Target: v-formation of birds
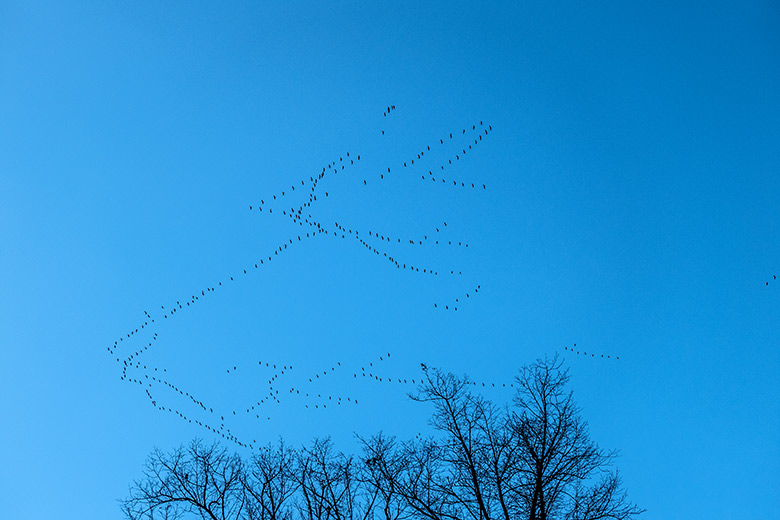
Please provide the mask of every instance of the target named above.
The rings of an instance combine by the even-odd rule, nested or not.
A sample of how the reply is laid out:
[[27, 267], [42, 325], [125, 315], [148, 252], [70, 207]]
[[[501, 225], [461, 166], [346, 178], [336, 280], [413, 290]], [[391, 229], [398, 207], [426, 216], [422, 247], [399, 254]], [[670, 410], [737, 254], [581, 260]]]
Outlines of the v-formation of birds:
[[[271, 420], [267, 406], [282, 403], [299, 405], [304, 409], [315, 410], [338, 406], [355, 406], [361, 403], [357, 395], [333, 395], [316, 389], [316, 383], [345, 368], [339, 360], [332, 366], [299, 379], [300, 384], [290, 385], [283, 383], [281, 378], [296, 370], [293, 366], [258, 359], [258, 367], [270, 372], [266, 391], [240, 409], [226, 411], [216, 409], [194, 394], [170, 382], [166, 369], [145, 365], [139, 358], [159, 341], [158, 332], [153, 332], [149, 342], [128, 354], [126, 346], [143, 330], [153, 331], [159, 320], [173, 319], [177, 314], [193, 306], [225, 284], [234, 283], [254, 270], [260, 270], [266, 262], [272, 262], [294, 244], [318, 237], [328, 237], [359, 242], [369, 254], [381, 258], [395, 268], [429, 276], [461, 276], [462, 272], [455, 269], [443, 270], [396, 257], [390, 253], [386, 246], [393, 243], [409, 246], [433, 245], [468, 248], [468, 243], [452, 239], [443, 232], [448, 226], [446, 221], [423, 236], [409, 237], [393, 236], [380, 230], [367, 229], [361, 230], [335, 222], [330, 225], [316, 216], [317, 197], [329, 197], [321, 185], [328, 177], [348, 173], [361, 159], [361, 155], [346, 153], [325, 165], [317, 174], [248, 206], [251, 211], [274, 213], [279, 211], [301, 230], [266, 255], [229, 276], [168, 307], [162, 305], [156, 319], [146, 310], [143, 323], [118, 339], [107, 350], [121, 367], [120, 380], [141, 386], [152, 405], [159, 410], [173, 414], [188, 422], [193, 423], [240, 446], [257, 449], [257, 442], [239, 438], [230, 431], [225, 418], [243, 414], [258, 419]], [[483, 183], [460, 180], [449, 172], [452, 166], [474, 150], [492, 131], [492, 126], [479, 121], [457, 133], [448, 133], [436, 141], [426, 145], [397, 166], [389, 166], [369, 175], [359, 177], [359, 184], [379, 183], [397, 174], [413, 179], [409, 172], [427, 162], [426, 153], [448, 141], [459, 139], [461, 151], [440, 164], [431, 166], [418, 177], [420, 181], [439, 183], [456, 188], [482, 190], [488, 188]], [[419, 376], [392, 377], [379, 367], [391, 357], [389, 352], [352, 370], [352, 379], [380, 384], [411, 385], [419, 383]], [[157, 391], [162, 388], [177, 393], [209, 419], [203, 420], [185, 414], [160, 399]], [[433, 303], [433, 309], [453, 312], [479, 294], [481, 286], [477, 285], [456, 299]], [[303, 202], [289, 207], [281, 205], [297, 191], [306, 194]], [[245, 368], [233, 366], [225, 368], [227, 376]], [[396, 109], [391, 104], [384, 113], [385, 118]], [[481, 382], [482, 387], [496, 387], [496, 383]]]

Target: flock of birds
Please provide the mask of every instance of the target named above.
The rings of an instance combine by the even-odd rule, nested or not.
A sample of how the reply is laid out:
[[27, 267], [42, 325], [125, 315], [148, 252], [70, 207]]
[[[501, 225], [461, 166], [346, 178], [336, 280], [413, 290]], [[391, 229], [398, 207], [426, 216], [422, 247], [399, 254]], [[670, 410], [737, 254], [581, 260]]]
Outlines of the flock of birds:
[[[361, 159], [361, 155], [346, 153], [322, 166], [320, 171], [248, 207], [250, 211], [280, 214], [300, 229], [262, 257], [220, 280], [172, 304], [160, 306], [160, 312], [153, 315], [146, 311], [140, 324], [117, 339], [107, 350], [121, 368], [120, 380], [141, 387], [153, 406], [245, 448], [259, 449], [257, 441], [239, 438], [228, 427], [229, 418], [241, 416], [267, 421], [271, 419], [270, 406], [296, 404], [305, 409], [324, 409], [341, 406], [355, 406], [359, 404], [358, 395], [338, 395], [320, 390], [318, 384], [342, 372], [356, 381], [385, 385], [414, 386], [422, 382], [418, 377], [390, 375], [385, 365], [390, 356], [389, 352], [350, 370], [339, 361], [327, 369], [295, 378], [290, 377], [295, 371], [293, 365], [258, 359], [256, 367], [268, 373], [263, 391], [243, 407], [227, 411], [216, 409], [201, 398], [173, 383], [167, 369], [144, 364], [141, 359], [159, 340], [158, 332], [154, 330], [161, 321], [170, 320], [183, 311], [205, 300], [223, 286], [237, 281], [277, 259], [294, 245], [310, 239], [321, 237], [357, 241], [368, 253], [385, 261], [395, 268], [429, 276], [462, 276], [462, 272], [454, 269], [444, 270], [397, 257], [391, 252], [390, 245], [419, 246], [426, 244], [468, 249], [469, 243], [451, 239], [446, 233], [447, 221], [421, 237], [402, 237], [373, 229], [363, 230], [337, 222], [330, 224], [317, 217], [317, 202], [330, 194], [323, 189], [323, 180], [333, 176], [349, 174]], [[493, 126], [478, 121], [458, 133], [449, 133], [437, 139], [439, 146], [461, 137], [460, 152], [430, 168], [418, 178], [459, 188], [486, 189], [485, 184], [455, 179], [446, 172], [490, 135]], [[397, 174], [403, 175], [429, 160], [432, 148], [429, 143], [396, 166], [387, 166], [370, 176], [361, 176], [362, 185], [383, 181]], [[444, 303], [432, 303], [435, 310], [454, 311], [479, 293], [481, 286], [476, 285], [459, 297]], [[194, 408], [194, 412], [185, 413], [163, 401], [158, 390], [168, 391]], [[512, 388], [514, 383], [471, 381], [474, 386], [482, 388]], [[248, 368], [235, 365], [226, 369], [226, 376], [232, 376]], [[287, 201], [302, 192], [306, 197], [287, 207]], [[389, 105], [383, 115], [387, 118], [395, 109], [395, 105]], [[149, 336], [144, 341], [136, 341], [144, 332]]]

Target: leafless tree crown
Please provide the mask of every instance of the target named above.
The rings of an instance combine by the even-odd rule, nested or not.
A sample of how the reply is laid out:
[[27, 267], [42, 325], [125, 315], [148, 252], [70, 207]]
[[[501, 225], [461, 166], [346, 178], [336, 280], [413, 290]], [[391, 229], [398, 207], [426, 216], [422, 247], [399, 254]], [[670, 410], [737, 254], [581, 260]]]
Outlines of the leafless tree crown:
[[412, 399], [433, 405], [431, 424], [438, 434], [403, 442], [381, 434], [362, 439], [363, 453], [358, 457], [336, 452], [329, 440], [316, 440], [307, 448], [291, 449], [282, 442], [265, 448], [246, 462], [217, 445], [206, 445], [196, 441], [167, 455], [157, 450], [150, 455], [143, 478], [135, 483], [121, 506], [130, 520], [175, 519], [189, 517], [216, 520], [554, 520], [577, 520], [628, 519], [643, 512], [627, 500], [618, 473], [612, 468], [616, 453], [603, 451], [589, 438], [587, 426], [566, 387], [568, 375], [557, 359], [544, 359], [522, 369], [516, 379], [518, 389], [511, 406], [500, 407], [471, 392], [468, 380], [433, 369], [424, 369], [424, 381]]

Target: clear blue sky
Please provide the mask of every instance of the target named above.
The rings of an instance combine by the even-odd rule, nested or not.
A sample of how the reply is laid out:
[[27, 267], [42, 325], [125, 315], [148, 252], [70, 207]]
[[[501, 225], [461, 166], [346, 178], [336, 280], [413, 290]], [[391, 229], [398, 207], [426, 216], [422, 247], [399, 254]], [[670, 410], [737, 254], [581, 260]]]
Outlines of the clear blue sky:
[[[409, 386], [352, 377], [364, 366], [385, 377], [418, 378], [420, 361], [489, 382], [509, 383], [517, 368], [543, 355], [562, 354], [571, 370], [573, 389], [596, 442], [622, 452], [618, 464], [631, 497], [648, 510], [645, 519], [771, 517], [780, 509], [780, 281], [764, 284], [780, 271], [780, 9], [775, 2], [567, 2], [390, 2], [262, 2], [46, 2], [0, 1], [0, 495], [4, 518], [120, 518], [117, 504], [154, 445], [167, 450], [196, 436], [214, 438], [207, 430], [153, 406], [141, 386], [121, 380], [122, 368], [106, 348], [144, 322], [146, 310], [157, 320], [119, 348], [125, 356], [152, 342], [128, 377], [160, 376], [215, 408], [235, 436], [263, 443], [282, 436], [294, 442], [330, 434], [346, 451], [355, 447], [353, 432], [411, 435], [425, 429], [428, 410], [405, 399]], [[289, 190], [347, 152], [361, 161], [321, 181], [315, 211], [321, 222], [406, 239], [382, 248], [405, 263], [435, 268], [436, 276], [400, 269], [353, 240], [322, 236], [295, 244], [256, 270], [252, 265], [303, 230], [280, 212], [306, 201], [306, 187]], [[280, 403], [256, 405], [258, 418], [244, 411], [267, 394], [272, 370], [257, 362], [294, 366], [272, 384], [345, 399], [344, 404], [312, 409], [301, 397], [279, 394]], [[212, 415], [157, 382], [148, 388], [158, 402], [218, 427]], [[463, 130], [481, 122], [494, 130], [465, 154]], [[470, 245], [408, 244], [409, 237], [434, 236]], [[200, 300], [166, 320], [161, 314], [196, 294]], [[447, 184], [420, 179], [443, 163]], [[485, 190], [450, 186], [452, 180], [487, 185]], [[492, 389], [485, 394], [501, 402], [511, 393]], [[310, 384], [307, 379], [322, 369], [331, 373]], [[591, 358], [565, 350], [574, 343]]]

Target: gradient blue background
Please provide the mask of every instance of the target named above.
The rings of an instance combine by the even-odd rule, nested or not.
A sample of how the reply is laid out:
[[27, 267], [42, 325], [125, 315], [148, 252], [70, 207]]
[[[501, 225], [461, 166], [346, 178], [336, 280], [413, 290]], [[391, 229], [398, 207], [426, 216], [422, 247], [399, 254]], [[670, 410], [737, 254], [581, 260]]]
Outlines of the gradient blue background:
[[[333, 3], [75, 2], [0, 1], [0, 499], [4, 518], [119, 518], [117, 504], [154, 445], [166, 450], [208, 432], [152, 407], [139, 387], [126, 384], [105, 348], [150, 313], [230, 276], [298, 232], [287, 220], [249, 211], [248, 206], [320, 171], [322, 165], [348, 151], [362, 156], [356, 172], [331, 181], [321, 214], [357, 228], [415, 237], [447, 220], [447, 234], [470, 243], [468, 249], [397, 249], [412, 261], [462, 271], [464, 276], [431, 278], [394, 269], [352, 242], [318, 237], [166, 323], [148, 362], [167, 367], [181, 385], [226, 409], [256, 397], [256, 380], [267, 376], [253, 360], [295, 364], [290, 381], [340, 361], [360, 367], [389, 351], [383, 373], [416, 378], [421, 361], [484, 381], [509, 382], [517, 368], [543, 355], [563, 354], [572, 373], [572, 387], [597, 443], [622, 451], [618, 464], [631, 498], [649, 510], [643, 518], [772, 518], [780, 508], [780, 282], [764, 284], [780, 271], [780, 9], [774, 2], [566, 2]], [[270, 421], [236, 422], [235, 429], [260, 442], [330, 435], [346, 451], [356, 446], [353, 434], [382, 430], [405, 437], [426, 429], [427, 409], [404, 398], [409, 387], [350, 381], [349, 374], [321, 382], [316, 391], [359, 397], [359, 405], [307, 411], [300, 403], [269, 408]], [[364, 186], [359, 180], [409, 157], [441, 135], [483, 120], [495, 130], [452, 170], [455, 177], [487, 183], [487, 191], [456, 190], [420, 181], [418, 173]], [[477, 283], [483, 289], [456, 313], [436, 310], [432, 304], [459, 297]], [[575, 343], [585, 351], [621, 356], [620, 362], [577, 356], [563, 349]], [[229, 378], [224, 369], [238, 363], [242, 377]], [[503, 402], [511, 394], [492, 390], [485, 395]], [[388, 118], [381, 115], [387, 104], [399, 107]]]

